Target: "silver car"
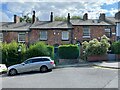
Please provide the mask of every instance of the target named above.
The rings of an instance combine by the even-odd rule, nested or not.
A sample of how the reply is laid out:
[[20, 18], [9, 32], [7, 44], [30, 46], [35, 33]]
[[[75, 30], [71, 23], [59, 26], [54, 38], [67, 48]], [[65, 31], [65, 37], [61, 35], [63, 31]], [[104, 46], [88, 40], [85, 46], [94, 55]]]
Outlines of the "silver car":
[[45, 72], [50, 69], [54, 68], [55, 66], [54, 60], [50, 60], [52, 59], [49, 57], [32, 57], [34, 58], [30, 58], [23, 62], [24, 63], [14, 65], [9, 67], [8, 66], [8, 70], [7, 74], [10, 75], [16, 75], [18, 73], [28, 72], [33, 71], [38, 71]]

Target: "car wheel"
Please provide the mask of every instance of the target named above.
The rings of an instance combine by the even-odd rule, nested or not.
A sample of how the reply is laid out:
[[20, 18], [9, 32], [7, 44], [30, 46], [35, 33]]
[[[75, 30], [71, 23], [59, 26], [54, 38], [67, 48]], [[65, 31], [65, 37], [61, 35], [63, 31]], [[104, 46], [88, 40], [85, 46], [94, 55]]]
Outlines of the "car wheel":
[[45, 72], [49, 70], [48, 69], [47, 66], [41, 66], [40, 70], [41, 72]]
[[12, 69], [9, 71], [9, 75], [12, 76], [16, 75], [17, 74], [17, 70], [16, 69]]

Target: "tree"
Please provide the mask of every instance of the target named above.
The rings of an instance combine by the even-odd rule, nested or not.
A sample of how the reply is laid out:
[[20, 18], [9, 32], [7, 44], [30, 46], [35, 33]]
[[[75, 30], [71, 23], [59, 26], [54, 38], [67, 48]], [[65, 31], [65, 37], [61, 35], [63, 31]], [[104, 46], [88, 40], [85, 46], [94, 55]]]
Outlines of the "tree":
[[20, 17], [20, 22], [24, 22], [23, 21], [30, 23], [32, 22], [32, 18], [28, 17], [30, 16], [24, 15], [26, 16]]
[[67, 21], [67, 19], [68, 18], [64, 17], [55, 16], [54, 19], [56, 21]]
[[[67, 18], [63, 16], [59, 17], [61, 16], [55, 16], [54, 20], [57, 21], [67, 21]], [[79, 16], [72, 16], [70, 19], [72, 20], [81, 19], [81, 17]]]
[[79, 16], [72, 16], [71, 19], [73, 20], [77, 19], [81, 19], [81, 17]]

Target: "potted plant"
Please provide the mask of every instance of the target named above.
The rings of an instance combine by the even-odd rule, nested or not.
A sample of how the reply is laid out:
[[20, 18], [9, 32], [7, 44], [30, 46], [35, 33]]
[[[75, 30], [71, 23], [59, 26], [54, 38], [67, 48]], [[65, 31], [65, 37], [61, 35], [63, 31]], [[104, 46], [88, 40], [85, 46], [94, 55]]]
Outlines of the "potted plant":
[[116, 54], [116, 60], [120, 60], [120, 41], [115, 41], [117, 42], [113, 42], [111, 48], [113, 53]]
[[104, 34], [101, 38], [101, 40], [99, 41], [96, 39], [90, 40], [92, 41], [86, 42], [86, 41], [82, 43], [82, 46], [85, 53], [87, 57], [88, 62], [89, 61], [96, 61], [107, 60], [107, 53], [108, 49], [110, 46], [109, 41], [108, 43], [109, 39], [110, 38], [107, 38]]

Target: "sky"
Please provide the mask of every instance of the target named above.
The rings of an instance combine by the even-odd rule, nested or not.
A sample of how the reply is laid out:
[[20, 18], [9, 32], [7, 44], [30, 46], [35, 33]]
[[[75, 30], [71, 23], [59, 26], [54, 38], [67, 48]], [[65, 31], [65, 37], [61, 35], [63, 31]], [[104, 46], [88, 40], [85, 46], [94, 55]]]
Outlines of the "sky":
[[53, 12], [54, 14], [54, 16], [62, 16], [67, 17], [67, 15], [69, 12], [71, 16], [79, 16], [81, 17], [85, 14], [83, 13], [88, 13], [88, 18], [93, 19], [98, 18], [100, 13], [105, 13], [107, 17], [108, 16], [113, 16], [114, 18], [114, 14], [120, 10], [120, 0], [28, 0], [11, 0], [13, 1], [7, 0], [2, 0], [0, 3], [0, 16], [3, 16], [1, 17], [0, 18], [0, 22], [11, 22], [13, 21], [13, 17], [15, 14], [19, 16], [22, 16], [27, 15], [31, 17], [32, 15], [32, 11], [35, 10], [36, 12], [36, 16], [40, 19], [38, 20], [44, 21], [48, 21], [50, 16], [50, 12]]

